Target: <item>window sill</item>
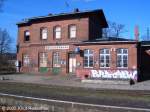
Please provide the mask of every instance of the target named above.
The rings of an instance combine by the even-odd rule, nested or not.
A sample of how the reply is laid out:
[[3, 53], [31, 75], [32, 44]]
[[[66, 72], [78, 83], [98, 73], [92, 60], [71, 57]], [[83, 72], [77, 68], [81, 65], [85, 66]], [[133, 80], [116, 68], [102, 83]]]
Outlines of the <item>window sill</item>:
[[110, 69], [112, 67], [100, 67], [98, 68], [105, 69]]
[[41, 41], [45, 41], [49, 39], [41, 39]]
[[60, 68], [62, 66], [52, 66], [52, 68]]
[[128, 67], [116, 67], [119, 69], [128, 69]]
[[63, 38], [54, 38], [54, 40], [61, 40]]
[[24, 43], [30, 43], [30, 41], [24, 41]]
[[70, 38], [69, 36], [70, 41], [71, 40], [74, 40], [78, 38], [76, 37]]
[[86, 69], [90, 69], [95, 67], [83, 67]]

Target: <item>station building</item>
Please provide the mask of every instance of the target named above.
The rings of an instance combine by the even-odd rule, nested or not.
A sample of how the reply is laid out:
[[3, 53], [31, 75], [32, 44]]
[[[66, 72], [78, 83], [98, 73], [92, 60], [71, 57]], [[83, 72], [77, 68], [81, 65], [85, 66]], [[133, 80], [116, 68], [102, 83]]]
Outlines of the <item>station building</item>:
[[[143, 43], [133, 40], [121, 38], [111, 37], [102, 37], [102, 29], [108, 27], [108, 26], [103, 10], [97, 9], [99, 10], [85, 11], [82, 12], [77, 9], [71, 13], [51, 14], [44, 16], [36, 17], [25, 19], [21, 22], [17, 23], [18, 27], [17, 55], [17, 58], [19, 62], [21, 72], [33, 72], [37, 73], [41, 72], [50, 74], [57, 73], [65, 75], [76, 75], [81, 78], [106, 79], [118, 79], [123, 80], [130, 79], [137, 80], [141, 72], [141, 68], [140, 63], [145, 63], [142, 58], [141, 54], [147, 52], [148, 58], [147, 60], [150, 61], [149, 57], [150, 53], [149, 47], [150, 43]], [[143, 51], [140, 50], [145, 48], [145, 50]], [[146, 61], [149, 64], [150, 63]]]

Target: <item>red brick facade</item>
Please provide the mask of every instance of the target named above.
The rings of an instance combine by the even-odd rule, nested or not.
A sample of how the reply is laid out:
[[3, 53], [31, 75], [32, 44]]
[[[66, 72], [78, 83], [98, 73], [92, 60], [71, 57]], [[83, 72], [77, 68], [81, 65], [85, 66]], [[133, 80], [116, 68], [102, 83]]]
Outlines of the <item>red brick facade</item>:
[[[126, 70], [128, 71], [137, 70], [137, 42], [133, 41], [95, 41], [95, 43], [92, 43], [91, 40], [99, 38], [102, 38], [102, 28], [107, 27], [107, 24], [105, 18], [103, 14], [98, 14], [103, 12], [100, 9], [99, 11], [75, 13], [74, 12], [70, 18], [69, 14], [63, 15], [57, 15], [53, 20], [53, 16], [47, 17], [43, 21], [43, 18], [29, 19], [31, 21], [20, 23], [18, 25], [18, 51], [17, 58], [21, 63], [21, 72], [40, 72], [40, 63], [39, 54], [42, 53], [47, 53], [47, 56], [48, 55], [46, 60], [47, 62], [46, 66], [48, 69], [47, 73], [51, 74], [53, 71], [53, 65], [54, 61], [53, 56], [54, 53], [59, 52], [59, 60], [55, 60], [60, 62], [60, 66], [58, 68], [62, 69], [61, 70], [60, 74], [67, 74], [70, 72], [70, 68], [71, 68], [71, 72], [76, 74], [81, 77], [85, 77], [86, 73], [83, 73], [87, 71], [89, 76], [90, 74], [90, 70]], [[119, 68], [116, 66], [117, 60], [117, 55], [116, 50], [121, 48], [129, 50], [128, 51], [127, 67], [123, 68]], [[99, 60], [100, 53], [100, 49], [104, 49], [102, 48], [106, 48], [110, 50], [110, 64], [108, 68], [102, 68], [101, 69]], [[84, 57], [83, 53], [85, 49], [89, 49], [93, 51], [93, 66], [88, 68], [84, 68]], [[69, 39], [69, 26], [71, 25], [75, 25], [76, 27], [76, 38]], [[60, 39], [56, 39], [54, 35], [54, 30], [55, 26], [60, 26], [61, 28], [61, 37]], [[43, 40], [41, 38], [41, 28], [47, 28], [47, 39]], [[26, 53], [29, 57], [29, 63], [31, 63], [27, 66], [24, 66], [24, 62], [23, 57]], [[28, 41], [24, 41], [25, 31], [29, 31], [30, 33], [30, 40]], [[79, 53], [75, 53], [75, 49], [79, 48]], [[88, 43], [85, 42], [88, 41]], [[28, 59], [27, 62], [28, 64]]]
[[[114, 71], [119, 70], [126, 70], [128, 71], [137, 70], [137, 47], [136, 49], [137, 43], [135, 42], [107, 42], [109, 43], [104, 43], [96, 45], [84, 45], [80, 46], [81, 50], [88, 49], [90, 49], [94, 51], [94, 66], [91, 68], [84, 68], [83, 63], [83, 57], [77, 56], [77, 60], [81, 63], [82, 63], [80, 68], [78, 68], [78, 69], [80, 73], [78, 73], [79, 76], [82, 75], [81, 77], [85, 78], [84, 77], [83, 75], [87, 75], [81, 72], [84, 72], [84, 70], [88, 71], [89, 74], [89, 70], [110, 70]], [[121, 48], [128, 49], [128, 67], [122, 68], [118, 68], [117, 65], [117, 54], [116, 50]], [[110, 50], [110, 58], [111, 62], [110, 63], [110, 67], [108, 68], [104, 68], [100, 67], [99, 57], [100, 53], [100, 49], [104, 49], [105, 48]]]

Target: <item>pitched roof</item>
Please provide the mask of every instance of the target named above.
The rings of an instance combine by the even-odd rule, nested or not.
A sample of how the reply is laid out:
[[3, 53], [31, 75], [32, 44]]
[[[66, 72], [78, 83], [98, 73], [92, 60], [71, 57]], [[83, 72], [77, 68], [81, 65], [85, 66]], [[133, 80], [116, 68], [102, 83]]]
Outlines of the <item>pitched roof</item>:
[[76, 11], [68, 13], [53, 14], [50, 14], [46, 16], [41, 16], [28, 18], [23, 20], [23, 21], [17, 23], [18, 26], [24, 25], [28, 25], [34, 22], [44, 20], [42, 21], [47, 20], [56, 20], [61, 19], [74, 18], [78, 18], [82, 17], [87, 16], [87, 17], [93, 15], [97, 15], [99, 17], [103, 24], [103, 27], [108, 27], [108, 25], [104, 14], [102, 9], [96, 9], [98, 10], [83, 11]]

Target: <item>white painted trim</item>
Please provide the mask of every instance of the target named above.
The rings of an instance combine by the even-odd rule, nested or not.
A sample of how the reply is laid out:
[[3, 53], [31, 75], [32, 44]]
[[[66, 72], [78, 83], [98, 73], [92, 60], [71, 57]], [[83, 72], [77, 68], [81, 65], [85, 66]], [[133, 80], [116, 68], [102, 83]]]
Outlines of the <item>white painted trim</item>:
[[98, 67], [102, 70], [108, 70], [112, 67]]
[[145, 111], [150, 112], [150, 109], [146, 108], [140, 108], [128, 107], [118, 106], [104, 105], [92, 104], [84, 103], [74, 102], [68, 101], [56, 100], [50, 99], [38, 98], [32, 97], [22, 96], [10, 94], [0, 93], [0, 95], [5, 96], [7, 96], [19, 98], [23, 98], [35, 100], [46, 101], [53, 102], [64, 103], [68, 103], [72, 104], [72, 107], [74, 107], [74, 105], [78, 105], [89, 106], [95, 107], [106, 108], [110, 108], [119, 109], [130, 110]]
[[93, 67], [83, 67], [86, 69], [91, 69], [95, 67]]

